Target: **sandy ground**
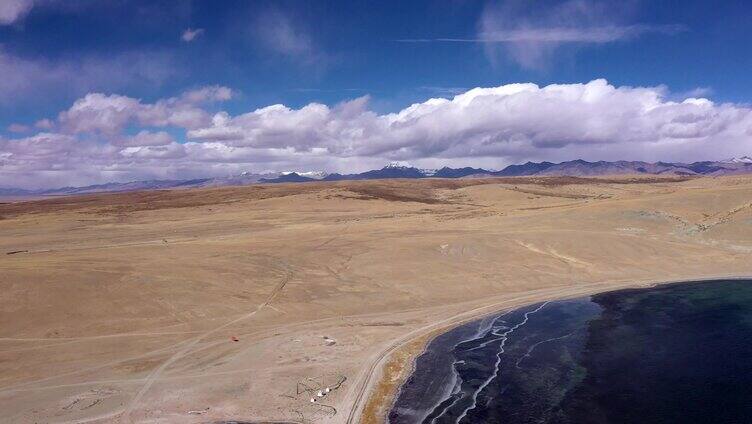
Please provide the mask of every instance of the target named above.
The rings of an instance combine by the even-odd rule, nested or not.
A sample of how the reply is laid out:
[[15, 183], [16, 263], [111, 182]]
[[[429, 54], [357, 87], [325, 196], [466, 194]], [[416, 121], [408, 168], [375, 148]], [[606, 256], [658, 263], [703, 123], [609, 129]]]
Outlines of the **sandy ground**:
[[[467, 180], [404, 180], [301, 184], [99, 195], [0, 205], [0, 421], [11, 423], [117, 422], [122, 423], [200, 423], [226, 420], [340, 423], [378, 422], [413, 357], [433, 334], [461, 321], [522, 304], [654, 282], [752, 274], [752, 176], [677, 180], [622, 178], [591, 179], [554, 178]], [[315, 393], [328, 387], [331, 391], [320, 399]]]

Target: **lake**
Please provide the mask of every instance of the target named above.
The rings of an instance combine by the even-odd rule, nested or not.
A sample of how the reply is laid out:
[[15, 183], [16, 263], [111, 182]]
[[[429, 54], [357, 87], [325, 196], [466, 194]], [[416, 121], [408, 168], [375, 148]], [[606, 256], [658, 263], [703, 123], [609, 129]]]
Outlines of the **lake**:
[[539, 303], [465, 324], [435, 338], [417, 360], [415, 370], [400, 390], [388, 418], [392, 424], [421, 423], [554, 423], [558, 424], [653, 423], [752, 423], [752, 280], [718, 280], [664, 285], [652, 288], [614, 291], [577, 299]]

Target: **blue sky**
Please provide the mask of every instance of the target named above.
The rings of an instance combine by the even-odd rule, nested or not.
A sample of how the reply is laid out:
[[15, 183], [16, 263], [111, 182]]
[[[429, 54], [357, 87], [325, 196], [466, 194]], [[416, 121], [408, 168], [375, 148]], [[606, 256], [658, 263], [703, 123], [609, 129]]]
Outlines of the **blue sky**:
[[[62, 179], [74, 183], [153, 177], [182, 177], [275, 169], [320, 167], [330, 171], [363, 168], [394, 159], [429, 165], [478, 164], [494, 167], [529, 159], [603, 158], [688, 160], [711, 154], [732, 154], [749, 152], [746, 121], [752, 90], [750, 42], [752, 6], [742, 1], [647, 1], [601, 2], [593, 0], [539, 1], [255, 1], [1, 0], [0, 13], [0, 176], [13, 176], [30, 186], [51, 184]], [[595, 124], [606, 119], [585, 106], [581, 112], [594, 121], [585, 128], [553, 128], [537, 132], [535, 123], [510, 118], [508, 107], [533, 95], [549, 98], [542, 88], [553, 85], [582, 93], [597, 90], [603, 78], [618, 98], [604, 99], [602, 105], [627, 108], [607, 119], [636, 119], [632, 122], [610, 122], [612, 134]], [[476, 87], [498, 87], [517, 83], [534, 83], [538, 88], [510, 94], [482, 93], [498, 116], [487, 116], [488, 122], [507, 122], [501, 127], [478, 123], [457, 133], [426, 124], [405, 136], [389, 114], [401, 114], [410, 122], [430, 119], [428, 98], [451, 99]], [[681, 105], [670, 118], [655, 113], [639, 99], [643, 88], [656, 95], [659, 106]], [[614, 128], [647, 122], [649, 127], [622, 140], [611, 141]], [[143, 106], [164, 113], [192, 113], [193, 121], [144, 116]], [[688, 114], [696, 117], [702, 114], [704, 129], [696, 120], [667, 135], [664, 130]], [[444, 113], [458, 118], [458, 127], [474, 121], [471, 107]], [[283, 104], [291, 113], [245, 115], [274, 104]], [[95, 164], [88, 168], [59, 161], [60, 153]], [[705, 98], [712, 102], [687, 111], [687, 98]], [[719, 146], [717, 141], [733, 126], [733, 140]], [[424, 105], [412, 118], [405, 108], [414, 103]], [[203, 90], [204, 97], [187, 100], [185, 93]], [[336, 107], [343, 102], [352, 110], [344, 117]], [[630, 100], [620, 99], [621, 91], [633, 89]], [[77, 101], [86, 113], [71, 113]], [[230, 94], [215, 94], [218, 87], [230, 90]], [[326, 104], [326, 111], [306, 107]], [[74, 119], [100, 122], [88, 126]]]

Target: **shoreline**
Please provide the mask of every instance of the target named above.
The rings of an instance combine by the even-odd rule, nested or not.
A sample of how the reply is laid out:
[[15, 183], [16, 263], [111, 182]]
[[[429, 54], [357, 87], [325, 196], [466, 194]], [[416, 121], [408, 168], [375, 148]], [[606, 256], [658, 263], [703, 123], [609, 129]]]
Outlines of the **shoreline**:
[[[542, 301], [558, 301], [602, 293], [633, 289], [650, 288], [664, 285], [725, 280], [743, 280], [752, 279], [752, 275], [731, 274], [674, 279], [654, 279], [642, 281], [615, 281], [590, 283], [573, 287], [569, 290], [559, 290], [555, 287], [543, 291], [554, 291], [549, 295], [542, 293], [537, 296], [533, 293], [531, 299], [527, 298], [532, 292], [522, 293], [516, 297], [476, 308], [414, 331], [421, 333], [413, 337], [408, 337], [411, 333], [391, 345], [370, 368], [372, 372], [368, 373], [363, 392], [365, 396], [360, 399], [363, 403], [354, 405], [346, 423], [378, 424], [386, 422], [387, 415], [392, 408], [404, 383], [414, 371], [417, 359], [423, 354], [436, 337], [464, 324], [493, 315]], [[492, 309], [469, 316], [464, 315], [480, 310]]]

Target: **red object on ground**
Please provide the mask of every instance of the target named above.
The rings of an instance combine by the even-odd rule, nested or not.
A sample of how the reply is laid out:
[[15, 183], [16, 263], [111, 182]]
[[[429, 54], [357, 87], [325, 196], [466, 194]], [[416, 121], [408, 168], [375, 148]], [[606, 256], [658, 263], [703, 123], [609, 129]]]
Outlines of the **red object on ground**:
[[232, 341], [237, 342], [240, 340], [234, 336], [232, 337]]

